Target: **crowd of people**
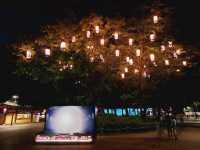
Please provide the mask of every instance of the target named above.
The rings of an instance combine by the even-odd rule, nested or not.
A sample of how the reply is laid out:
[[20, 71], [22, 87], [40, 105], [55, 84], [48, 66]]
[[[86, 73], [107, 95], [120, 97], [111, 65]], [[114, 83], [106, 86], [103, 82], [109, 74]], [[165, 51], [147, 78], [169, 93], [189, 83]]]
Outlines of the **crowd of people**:
[[171, 107], [168, 108], [170, 109], [165, 110], [162, 108], [161, 108], [159, 116], [159, 135], [161, 138], [164, 134], [166, 130], [167, 132], [168, 136], [171, 140], [171, 138], [176, 140], [178, 139], [177, 136], [177, 131], [176, 129], [177, 123], [175, 114], [173, 112]]

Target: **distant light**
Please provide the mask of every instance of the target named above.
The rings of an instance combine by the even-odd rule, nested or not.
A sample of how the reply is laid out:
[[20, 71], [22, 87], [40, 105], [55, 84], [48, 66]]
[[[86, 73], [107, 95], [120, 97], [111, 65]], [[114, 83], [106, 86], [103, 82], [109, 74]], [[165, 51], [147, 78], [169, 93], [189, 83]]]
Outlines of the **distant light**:
[[178, 56], [176, 52], [173, 53], [174, 58], [178, 58]]
[[70, 68], [71, 69], [73, 69], [73, 65], [71, 63]]
[[45, 49], [45, 54], [46, 56], [50, 56], [51, 54], [51, 50], [48, 48]]
[[105, 44], [105, 40], [104, 39], [100, 39], [100, 45], [104, 46], [103, 45]]
[[158, 23], [158, 17], [159, 16], [155, 15], [153, 17], [153, 23], [156, 24]]
[[32, 57], [32, 51], [31, 50], [27, 50], [26, 53], [26, 57], [27, 59], [31, 59]]
[[95, 31], [97, 34], [101, 31], [100, 30], [99, 26], [95, 26]]
[[176, 72], [180, 72], [180, 69], [177, 69]]
[[115, 54], [117, 58], [118, 56], [119, 58], [120, 52], [119, 50], [115, 50]]
[[3, 113], [5, 114], [7, 112], [7, 108], [3, 108]]
[[14, 99], [18, 99], [20, 97], [17, 95], [13, 95], [12, 98]]
[[136, 56], [140, 57], [139, 56], [141, 55], [141, 53], [140, 49], [136, 49]]
[[155, 55], [154, 54], [150, 54], [149, 56], [151, 61], [153, 61], [151, 62], [155, 61]]
[[114, 39], [117, 40], [118, 40], [119, 36], [117, 32], [115, 32], [114, 35]]
[[90, 57], [90, 61], [93, 62], [94, 62], [94, 57]]
[[143, 75], [146, 79], [147, 75], [146, 70], [145, 72], [144, 70]]
[[167, 58], [165, 61], [165, 65], [168, 66], [169, 64], [169, 60]]
[[132, 46], [133, 44], [133, 39], [131, 38], [129, 38], [129, 46]]
[[126, 57], [126, 62], [129, 62], [130, 58], [128, 57]]
[[86, 32], [86, 37], [89, 38], [90, 38], [91, 32], [89, 31]]
[[183, 66], [187, 66], [187, 61], [182, 61]]
[[176, 52], [177, 55], [180, 55], [181, 54], [181, 50], [179, 49], [177, 49]]
[[65, 49], [67, 47], [66, 42], [62, 41], [60, 45], [61, 50], [62, 49]]

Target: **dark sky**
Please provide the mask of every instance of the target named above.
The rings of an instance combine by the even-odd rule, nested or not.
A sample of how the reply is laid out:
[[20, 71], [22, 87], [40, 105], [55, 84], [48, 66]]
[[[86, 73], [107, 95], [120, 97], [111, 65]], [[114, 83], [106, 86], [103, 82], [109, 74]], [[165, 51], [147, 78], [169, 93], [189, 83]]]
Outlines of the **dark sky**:
[[[21, 80], [18, 81], [9, 73], [13, 70], [12, 65], [10, 65], [10, 56], [7, 50], [2, 45], [14, 42], [17, 39], [24, 35], [38, 34], [41, 26], [46, 24], [55, 22], [57, 20], [65, 18], [73, 14], [69, 13], [69, 10], [73, 10], [79, 17], [86, 15], [91, 12], [97, 12], [106, 15], [119, 14], [123, 15], [127, 15], [140, 4], [142, 3], [141, 0], [55, 0], [1, 0], [0, 3], [0, 43], [1, 49], [0, 64], [2, 69], [0, 77], [1, 77], [1, 83], [6, 80], [6, 84], [1, 84], [1, 89], [0, 97], [4, 98], [16, 92], [16, 84], [21, 82]], [[170, 2], [168, 1], [168, 5], [173, 6], [175, 10], [173, 18], [174, 24], [174, 28], [179, 31], [177, 37], [178, 39], [193, 45], [200, 45], [198, 44], [200, 37], [200, 11], [198, 1], [192, 0], [188, 1], [178, 0], [174, 0]], [[25, 88], [28, 83], [24, 83]], [[32, 89], [30, 87], [30, 94]]]

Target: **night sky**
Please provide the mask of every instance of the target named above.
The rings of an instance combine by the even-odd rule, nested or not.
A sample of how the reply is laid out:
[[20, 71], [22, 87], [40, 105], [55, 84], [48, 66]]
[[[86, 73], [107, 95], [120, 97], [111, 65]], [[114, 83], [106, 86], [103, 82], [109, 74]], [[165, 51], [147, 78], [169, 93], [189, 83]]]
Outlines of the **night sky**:
[[[0, 101], [4, 101], [8, 97], [13, 94], [18, 93], [25, 93], [28, 95], [33, 92], [34, 88], [37, 87], [37, 83], [33, 83], [31, 88], [28, 86], [30, 82], [21, 80], [17, 78], [10, 73], [14, 70], [12, 62], [12, 57], [10, 54], [9, 50], [5, 48], [5, 45], [9, 44], [25, 36], [35, 35], [40, 34], [40, 28], [44, 25], [53, 23], [61, 19], [66, 19], [70, 16], [72, 16], [75, 14], [80, 17], [87, 15], [92, 12], [96, 12], [100, 14], [111, 16], [117, 14], [127, 16], [142, 3], [141, 0], [62, 0], [53, 1], [47, 0], [21, 0], [17, 1], [9, 0], [1, 0], [0, 3], [0, 43], [1, 53], [0, 58], [1, 72], [0, 76], [1, 86], [0, 97]], [[200, 47], [199, 41], [200, 37], [200, 11], [198, 1], [193, 0], [187, 1], [179, 0], [168, 2], [168, 6], [173, 6], [175, 10], [173, 17], [173, 27], [179, 32], [176, 36], [177, 39], [193, 46]], [[200, 84], [198, 76], [187, 80], [187, 81], [193, 89]], [[186, 85], [186, 82], [178, 81], [177, 86], [183, 87], [182, 84]], [[41, 87], [40, 91], [44, 90], [47, 87]], [[68, 13], [72, 10], [75, 13]], [[39, 94], [41, 97], [45, 95]], [[36, 92], [35, 95], [39, 95]], [[194, 92], [196, 89], [193, 92], [195, 93], [199, 91]], [[192, 90], [190, 91], [192, 94]], [[38, 98], [37, 96], [34, 98]]]

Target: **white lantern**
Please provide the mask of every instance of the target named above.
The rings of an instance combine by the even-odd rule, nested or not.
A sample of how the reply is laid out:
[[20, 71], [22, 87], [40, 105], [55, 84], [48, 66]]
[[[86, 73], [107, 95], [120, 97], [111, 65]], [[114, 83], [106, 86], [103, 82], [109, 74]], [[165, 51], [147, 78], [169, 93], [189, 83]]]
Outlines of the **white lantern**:
[[129, 46], [132, 46], [133, 44], [133, 39], [131, 38], [129, 38]]
[[177, 49], [176, 52], [177, 55], [181, 55], [181, 50], [179, 49]]
[[138, 69], [134, 69], [134, 73], [136, 74], [140, 72], [139, 71]]
[[117, 58], [118, 56], [119, 58], [120, 52], [119, 50], [115, 50], [115, 54]]
[[150, 34], [149, 38], [151, 42], [154, 42], [155, 40], [155, 34], [153, 33], [151, 34]]
[[187, 61], [182, 61], [183, 66], [187, 66]]
[[76, 42], [76, 37], [74, 36], [72, 36], [72, 43]]
[[130, 58], [128, 57], [126, 57], [126, 62], [129, 62]]
[[60, 45], [60, 48], [63, 49], [67, 48], [66, 42], [62, 41]]
[[162, 52], [166, 50], [166, 49], [165, 45], [161, 45], [161, 50]]
[[103, 45], [105, 44], [105, 40], [104, 39], [100, 39], [100, 45], [104, 46]]
[[141, 54], [141, 53], [140, 49], [136, 49], [136, 55], [138, 58]]
[[167, 59], [164, 61], [166, 66], [170, 65], [169, 64], [169, 60]]
[[99, 26], [95, 26], [95, 31], [97, 34], [101, 31], [100, 30]]
[[46, 56], [50, 56], [51, 54], [51, 50], [48, 48], [45, 49], [45, 54]]
[[121, 73], [121, 78], [124, 79], [125, 78], [125, 74], [123, 73]]
[[158, 23], [158, 17], [159, 16], [155, 15], [153, 17], [153, 23], [156, 24]]
[[133, 59], [129, 59], [129, 64], [132, 65], [133, 65]]
[[114, 34], [114, 38], [116, 41], [119, 37], [118, 33], [116, 31]]
[[150, 54], [149, 56], [151, 61], [153, 61], [151, 62], [155, 61], [155, 55], [154, 54]]
[[86, 32], [86, 37], [89, 38], [90, 38], [91, 32], [89, 31]]
[[26, 53], [26, 57], [27, 59], [31, 59], [32, 57], [32, 51], [31, 50], [27, 50]]
[[168, 47], [171, 48], [173, 47], [173, 42], [172, 41], [168, 41]]
[[124, 70], [127, 74], [128, 71], [128, 68], [126, 67], [125, 66]]

